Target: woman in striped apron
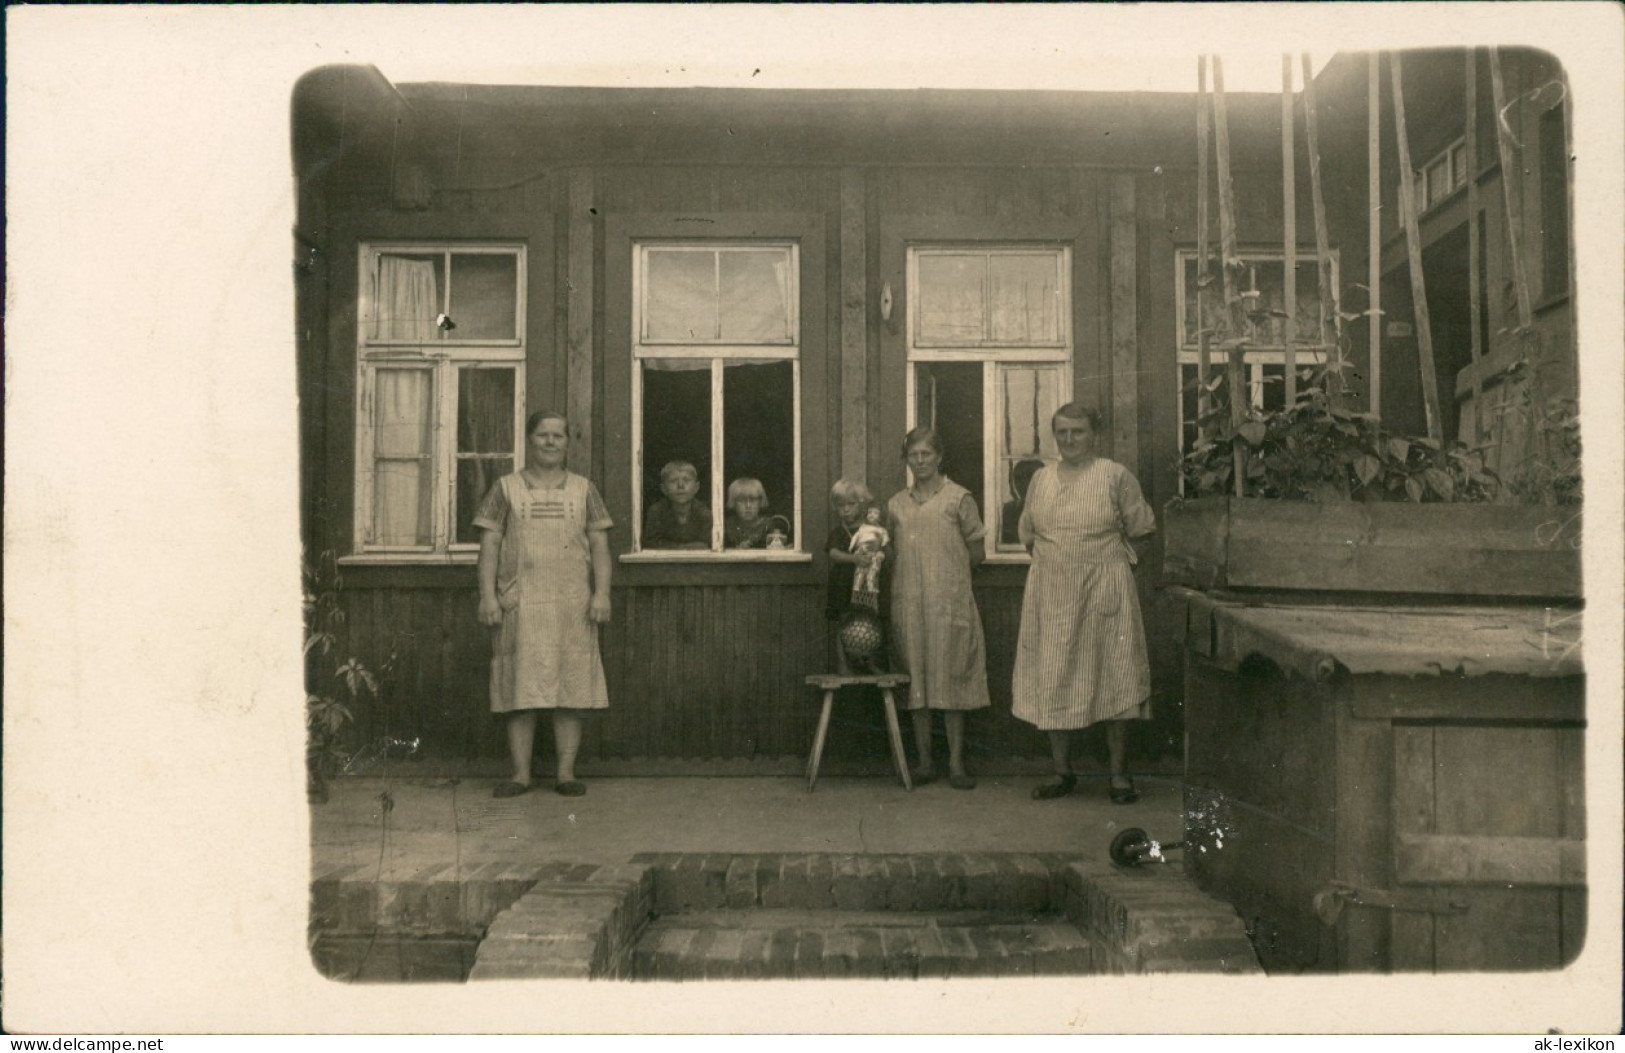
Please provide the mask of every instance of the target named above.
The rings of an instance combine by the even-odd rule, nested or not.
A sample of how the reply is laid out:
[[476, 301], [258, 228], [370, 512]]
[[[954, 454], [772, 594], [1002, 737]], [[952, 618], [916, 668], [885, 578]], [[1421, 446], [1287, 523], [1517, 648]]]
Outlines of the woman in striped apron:
[[1139, 797], [1125, 766], [1126, 720], [1149, 718], [1150, 678], [1146, 644], [1133, 570], [1139, 558], [1131, 542], [1154, 533], [1156, 522], [1135, 478], [1126, 468], [1093, 452], [1101, 420], [1093, 409], [1071, 402], [1055, 412], [1051, 425], [1062, 459], [1034, 475], [1019, 524], [1019, 538], [1033, 558], [1026, 585], [1013, 681], [1013, 715], [1048, 733], [1056, 779], [1033, 790], [1033, 798], [1043, 800], [1065, 796], [1077, 785], [1071, 762], [1072, 733], [1105, 720], [1110, 763], [1110, 800], [1129, 804]]
[[505, 714], [513, 778], [496, 786], [494, 797], [516, 797], [530, 789], [533, 741], [539, 710], [551, 711], [557, 757], [556, 793], [578, 797], [586, 792], [573, 771], [581, 737], [581, 713], [609, 705], [598, 644], [598, 627], [609, 620], [611, 563], [607, 533], [612, 524], [603, 501], [590, 481], [564, 468], [569, 439], [567, 421], [561, 414], [540, 410], [527, 420], [527, 455], [524, 470], [502, 477], [487, 496], [472, 520], [482, 532], [478, 566], [480, 623], [494, 628], [490, 697], [491, 711]]

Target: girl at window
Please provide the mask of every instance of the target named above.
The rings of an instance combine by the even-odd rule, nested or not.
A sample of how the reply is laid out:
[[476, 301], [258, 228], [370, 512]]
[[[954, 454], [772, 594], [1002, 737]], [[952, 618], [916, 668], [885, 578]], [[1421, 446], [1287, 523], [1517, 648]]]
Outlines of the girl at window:
[[705, 504], [697, 500], [698, 478], [695, 466], [685, 461], [671, 461], [663, 467], [660, 474], [662, 498], [654, 503], [646, 514], [642, 545], [646, 548], [688, 549], [708, 549], [711, 537], [711, 512]]
[[504, 714], [513, 775], [492, 792], [498, 798], [516, 797], [530, 789], [533, 740], [539, 710], [551, 711], [557, 758], [555, 792], [565, 796], [581, 796], [587, 790], [573, 772], [581, 738], [581, 713], [608, 707], [607, 693], [598, 645], [598, 627], [609, 620], [611, 563], [607, 533], [613, 524], [599, 494], [588, 480], [564, 468], [569, 439], [568, 425], [562, 414], [540, 410], [527, 420], [526, 467], [499, 480], [483, 501], [472, 522], [482, 531], [478, 565], [480, 623], [495, 629], [489, 699], [493, 712]]
[[983, 629], [972, 591], [971, 569], [982, 561], [985, 530], [970, 492], [941, 474], [942, 443], [934, 428], [920, 426], [907, 434], [902, 452], [914, 485], [892, 496], [887, 507], [890, 532], [896, 555], [892, 591], [892, 652], [911, 677], [908, 706], [912, 715], [918, 760], [913, 781], [924, 784], [934, 778], [931, 747], [932, 710], [943, 710], [949, 748], [949, 783], [954, 789], [973, 790], [977, 781], [966, 772], [963, 760], [965, 713], [990, 706], [986, 677]]
[[767, 496], [763, 484], [755, 478], [741, 477], [730, 483], [727, 492], [727, 510], [724, 528], [724, 542], [726, 548], [765, 548], [769, 521], [763, 514], [767, 508]]

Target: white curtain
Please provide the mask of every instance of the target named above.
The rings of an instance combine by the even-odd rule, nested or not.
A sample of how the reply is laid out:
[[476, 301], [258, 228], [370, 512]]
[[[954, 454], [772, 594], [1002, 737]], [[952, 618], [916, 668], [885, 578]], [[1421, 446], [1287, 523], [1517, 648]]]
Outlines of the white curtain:
[[374, 340], [430, 344], [438, 339], [436, 319], [441, 309], [433, 262], [383, 255], [379, 261]]
[[374, 409], [374, 543], [382, 545], [425, 545], [431, 543], [430, 499], [433, 491], [431, 477], [431, 372], [426, 369], [378, 369], [375, 374]]

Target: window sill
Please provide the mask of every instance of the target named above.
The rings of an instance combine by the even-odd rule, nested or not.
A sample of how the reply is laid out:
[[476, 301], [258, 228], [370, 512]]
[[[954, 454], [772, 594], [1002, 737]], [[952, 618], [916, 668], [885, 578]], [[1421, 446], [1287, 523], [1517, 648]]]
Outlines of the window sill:
[[628, 564], [666, 564], [681, 563], [722, 565], [736, 564], [789, 563], [810, 563], [813, 557], [810, 553], [787, 550], [739, 550], [720, 552], [693, 550], [648, 550], [621, 554], [618, 558], [620, 562]]
[[474, 565], [478, 558], [477, 550], [435, 553], [390, 552], [356, 554], [340, 557], [337, 561], [340, 566], [449, 566]]

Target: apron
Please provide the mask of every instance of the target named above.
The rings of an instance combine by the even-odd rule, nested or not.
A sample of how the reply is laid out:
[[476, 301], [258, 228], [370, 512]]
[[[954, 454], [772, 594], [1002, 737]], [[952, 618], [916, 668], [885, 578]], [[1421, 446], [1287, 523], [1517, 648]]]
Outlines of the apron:
[[495, 639], [490, 705], [494, 713], [528, 709], [606, 708], [609, 702], [598, 645], [598, 627], [590, 620], [591, 564], [586, 531], [587, 497], [585, 480], [570, 474], [560, 489], [531, 489], [517, 473], [502, 479], [509, 505], [501, 567], [512, 574], [499, 576], [498, 595], [504, 618]]

